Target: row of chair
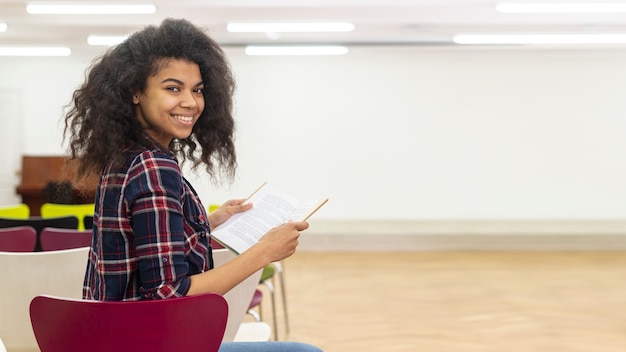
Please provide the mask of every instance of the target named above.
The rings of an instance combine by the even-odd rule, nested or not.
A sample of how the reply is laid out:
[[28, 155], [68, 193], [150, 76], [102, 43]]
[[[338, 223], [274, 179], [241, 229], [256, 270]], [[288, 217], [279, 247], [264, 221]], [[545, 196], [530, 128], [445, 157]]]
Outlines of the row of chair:
[[86, 247], [90, 246], [91, 240], [91, 230], [84, 230], [47, 227], [42, 228], [38, 235], [36, 228], [29, 226], [15, 226], [17, 227], [0, 228], [0, 251], [17, 252], [32, 252], [36, 246], [38, 239], [41, 251], [46, 251]]
[[17, 230], [26, 233], [29, 229], [23, 229], [24, 227], [34, 229], [35, 233], [35, 243], [33, 247], [31, 247], [30, 251], [42, 251], [42, 247], [41, 232], [46, 228], [66, 229], [68, 230], [85, 231], [89, 232], [91, 230], [78, 230], [78, 218], [75, 216], [66, 216], [62, 217], [49, 218], [35, 217], [31, 217], [27, 219], [18, 219], [0, 218], [0, 229], [5, 229], [8, 231], [4, 235], [5, 243], [10, 239], [17, 236], [14, 232], [12, 237], [11, 233]]
[[[31, 212], [27, 204], [22, 204], [0, 207], [0, 229], [6, 229], [0, 235], [0, 250], [18, 250], [10, 247], [23, 248], [19, 251], [32, 251], [51, 250], [46, 248], [53, 248], [51, 243], [47, 242], [45, 248], [42, 242], [48, 240], [42, 238], [42, 232], [45, 228], [66, 229], [76, 233], [76, 237], [70, 237], [66, 234], [66, 240], [57, 237], [59, 241], [64, 241], [59, 245], [65, 245], [66, 241], [73, 240], [79, 244], [85, 243], [85, 237], [93, 225], [94, 204], [64, 204], [44, 203], [41, 207], [39, 216], [30, 216]], [[28, 243], [32, 243], [32, 234], [28, 234], [34, 229], [35, 233], [35, 241], [30, 250], [26, 250]], [[22, 238], [17, 238], [22, 233]]]
[[[180, 299], [132, 302], [102, 302], [81, 300], [81, 296], [88, 246], [83, 248], [43, 252], [18, 253], [0, 252], [0, 282], [11, 288], [0, 302], [0, 337], [8, 351], [29, 350], [40, 350], [44, 352], [83, 350], [88, 351], [129, 351], [134, 350], [167, 351], [217, 351], [220, 341], [257, 341], [270, 339], [270, 327], [264, 323], [242, 323], [247, 306], [260, 277], [260, 270], [223, 296], [228, 304], [226, 313], [220, 299], [210, 295], [203, 295]], [[235, 255], [225, 249], [214, 251], [214, 262], [218, 267], [233, 259]], [[252, 326], [258, 331], [265, 331], [263, 336], [249, 334]], [[132, 340], [122, 333], [132, 333]], [[199, 339], [190, 339], [189, 336], [203, 336]]]
[[[39, 251], [53, 250], [65, 248], [75, 248], [83, 245], [88, 246], [90, 242], [90, 233], [83, 230], [92, 228], [93, 220], [94, 204], [66, 204], [44, 203], [40, 209], [41, 217], [30, 217], [30, 210], [27, 204], [22, 204], [0, 207], [0, 250], [13, 251]], [[266, 287], [270, 295], [274, 329], [275, 339], [279, 340], [276, 312], [274, 278], [278, 273], [280, 282], [285, 323], [287, 335], [289, 331], [289, 325], [282, 263], [277, 262], [269, 265], [262, 272], [260, 284]], [[250, 306], [249, 312], [256, 321], [261, 321], [261, 309], [262, 293], [258, 288]], [[208, 210], [213, 212], [219, 205], [211, 205]], [[32, 243], [33, 229], [35, 233], [35, 244], [28, 249]], [[216, 248], [224, 248], [217, 244]], [[48, 229], [44, 235], [43, 229]], [[255, 308], [260, 311], [256, 314]]]
[[[40, 207], [40, 218], [53, 218], [70, 216], [74, 216], [78, 218], [78, 222], [77, 229], [82, 230], [91, 228], [93, 223], [93, 217], [95, 206], [93, 203], [85, 204], [67, 204], [45, 203]], [[13, 205], [0, 206], [0, 218], [7, 219], [18, 219], [25, 220], [38, 217], [31, 217], [31, 208], [26, 204], [21, 203]]]
[[[21, 220], [14, 213], [12, 218], [0, 218], [0, 251], [14, 251], [31, 252], [35, 246], [35, 251], [54, 251], [74, 248], [89, 247], [91, 240], [91, 231], [78, 229], [78, 218], [74, 216], [55, 217], [49, 218], [27, 216], [22, 211]], [[258, 317], [256, 325], [252, 323], [243, 324], [237, 332], [245, 340], [254, 339], [264, 339], [271, 334], [271, 330], [267, 324], [262, 323]], [[259, 306], [263, 294], [257, 288], [254, 294], [250, 293], [251, 300], [248, 309]], [[273, 265], [263, 270], [263, 279], [257, 282], [262, 283], [272, 277], [274, 272]], [[276, 330], [276, 320], [275, 307], [273, 307], [274, 315], [274, 329]], [[228, 331], [228, 336], [232, 337], [234, 333], [232, 328]], [[272, 305], [274, 305], [273, 289], [271, 289], [272, 299]], [[275, 339], [278, 340], [278, 336], [275, 331]], [[20, 209], [24, 210], [24, 207], [15, 207]], [[0, 215], [6, 215], [0, 211]], [[91, 207], [91, 217], [93, 211]], [[231, 254], [228, 250], [223, 250]], [[43, 211], [42, 215], [47, 212]], [[34, 226], [23, 225], [29, 224]]]

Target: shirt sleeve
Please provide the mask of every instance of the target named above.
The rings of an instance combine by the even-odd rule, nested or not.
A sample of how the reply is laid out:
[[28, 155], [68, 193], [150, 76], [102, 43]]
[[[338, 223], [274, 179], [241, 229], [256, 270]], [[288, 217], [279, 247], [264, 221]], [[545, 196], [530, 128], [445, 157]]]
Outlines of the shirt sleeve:
[[180, 169], [176, 161], [165, 156], [157, 156], [152, 152], [145, 152], [138, 157], [129, 171], [129, 181], [125, 191], [125, 198], [128, 202], [132, 220], [131, 224], [134, 234], [139, 284], [138, 293], [146, 299], [160, 299], [186, 295], [189, 289], [190, 281], [188, 276], [189, 266], [185, 258], [185, 237], [183, 223], [183, 181]]

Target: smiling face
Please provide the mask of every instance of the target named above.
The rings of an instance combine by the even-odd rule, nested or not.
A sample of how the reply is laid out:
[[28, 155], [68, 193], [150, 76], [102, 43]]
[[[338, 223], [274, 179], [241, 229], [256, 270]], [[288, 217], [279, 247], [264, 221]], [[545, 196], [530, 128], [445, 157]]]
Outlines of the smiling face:
[[135, 107], [135, 116], [146, 129], [147, 134], [164, 147], [168, 147], [173, 138], [182, 139], [190, 136], [194, 125], [200, 116], [205, 106], [203, 91], [204, 85], [199, 67], [196, 63], [190, 61], [178, 59], [168, 59], [166, 65], [153, 76], [148, 77], [145, 91], [134, 93], [133, 100]]

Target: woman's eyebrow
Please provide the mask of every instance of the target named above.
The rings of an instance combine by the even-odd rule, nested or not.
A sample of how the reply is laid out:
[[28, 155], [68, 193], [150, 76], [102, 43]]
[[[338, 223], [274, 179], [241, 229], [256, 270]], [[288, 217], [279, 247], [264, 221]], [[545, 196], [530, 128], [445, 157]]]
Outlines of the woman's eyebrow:
[[[163, 84], [161, 83], [173, 82], [179, 85], [183, 85], [185, 84], [181, 81], [177, 79], [173, 78], [166, 78], [159, 83]], [[204, 83], [203, 81], [199, 81], [195, 86], [196, 87], [204, 85]]]
[[159, 83], [163, 83], [172, 82], [176, 83], [180, 85], [183, 85], [183, 82], [177, 79], [173, 78], [167, 78], [163, 80]]

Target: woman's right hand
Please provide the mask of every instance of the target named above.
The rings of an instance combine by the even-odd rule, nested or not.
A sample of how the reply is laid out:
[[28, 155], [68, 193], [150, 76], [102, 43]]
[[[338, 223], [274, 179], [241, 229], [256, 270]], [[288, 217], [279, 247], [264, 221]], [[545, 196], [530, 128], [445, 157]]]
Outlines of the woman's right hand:
[[279, 261], [284, 259], [294, 254], [298, 245], [299, 241], [300, 232], [308, 228], [309, 224], [304, 221], [300, 221], [296, 222], [289, 222], [272, 229], [262, 237], [255, 246], [262, 247], [264, 254], [267, 255], [270, 262]]
[[299, 232], [308, 228], [308, 222], [289, 222], [272, 229], [268, 232], [252, 247], [221, 266], [203, 273], [190, 276], [191, 282], [188, 294], [194, 294], [212, 292], [220, 294], [224, 294], [240, 283], [252, 274], [263, 268], [273, 262], [279, 261], [292, 255], [295, 251], [298, 244]]

